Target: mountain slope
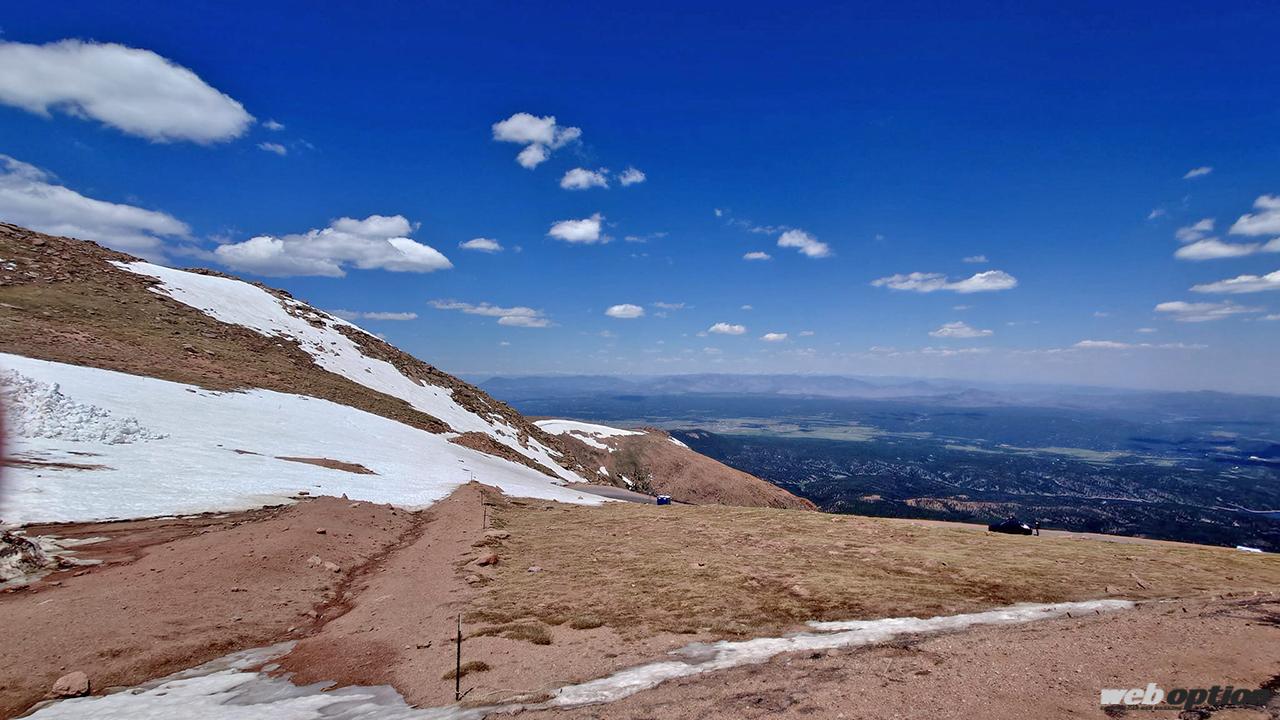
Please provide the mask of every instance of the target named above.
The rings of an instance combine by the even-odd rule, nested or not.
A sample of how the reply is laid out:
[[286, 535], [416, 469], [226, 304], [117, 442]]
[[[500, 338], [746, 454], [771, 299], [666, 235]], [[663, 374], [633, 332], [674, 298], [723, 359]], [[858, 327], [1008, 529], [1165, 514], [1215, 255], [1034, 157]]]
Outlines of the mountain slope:
[[[428, 505], [474, 477], [512, 494], [588, 503], [601, 501], [563, 484], [602, 481], [580, 461], [596, 461], [477, 388], [409, 355], [355, 325], [310, 306], [284, 292], [208, 270], [182, 271], [156, 265], [86, 242], [40, 234], [0, 222], [0, 392], [13, 407], [17, 439], [0, 516], [5, 522], [68, 521], [247, 507], [305, 492], [408, 505]], [[755, 486], [768, 484], [738, 472], [719, 495], [727, 502], [786, 506]], [[776, 488], [774, 494], [802, 503]], [[721, 467], [701, 457], [703, 467]]]
[[565, 447], [572, 452], [581, 466], [596, 469], [596, 481], [670, 496], [676, 501], [694, 504], [713, 504], [815, 510], [816, 506], [811, 502], [757, 477], [730, 467], [697, 452], [660, 429], [627, 430], [596, 424], [552, 418], [535, 422], [545, 431], [559, 435]]

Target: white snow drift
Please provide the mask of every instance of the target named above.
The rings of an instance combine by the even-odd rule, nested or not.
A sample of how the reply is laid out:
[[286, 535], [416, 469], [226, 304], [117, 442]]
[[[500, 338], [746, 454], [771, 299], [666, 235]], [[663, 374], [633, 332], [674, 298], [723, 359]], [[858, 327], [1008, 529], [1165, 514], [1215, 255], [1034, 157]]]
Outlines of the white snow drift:
[[[143, 517], [251, 507], [289, 497], [299, 491], [414, 507], [430, 504], [472, 479], [499, 486], [506, 494], [596, 505], [602, 498], [570, 491], [551, 478], [528, 467], [448, 442], [450, 435], [432, 434], [376, 415], [325, 400], [258, 389], [242, 392], [213, 392], [189, 385], [97, 369], [0, 354], [0, 363], [25, 394], [44, 394], [55, 401], [23, 405], [23, 419], [9, 449], [20, 458], [107, 466], [96, 470], [12, 468], [6, 474], [5, 494], [0, 499], [0, 522], [13, 523]], [[377, 474], [365, 475], [281, 460], [276, 456], [326, 458], [364, 465]], [[440, 390], [439, 407], [451, 402], [444, 390], [419, 386], [421, 403], [433, 398], [429, 390]]]
[[557, 435], [567, 435], [575, 438], [594, 448], [614, 451], [614, 449], [601, 442], [600, 439], [610, 437], [644, 435], [640, 431], [620, 429], [602, 425], [562, 419], [553, 419], [549, 420], [536, 421], [537, 425], [546, 432]]

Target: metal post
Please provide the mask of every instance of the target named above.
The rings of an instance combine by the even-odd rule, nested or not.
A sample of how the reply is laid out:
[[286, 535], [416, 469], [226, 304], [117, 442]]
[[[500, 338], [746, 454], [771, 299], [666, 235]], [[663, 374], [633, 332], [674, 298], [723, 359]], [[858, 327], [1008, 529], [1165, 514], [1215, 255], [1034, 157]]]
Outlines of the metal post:
[[455, 702], [459, 702], [462, 698], [462, 694], [460, 688], [461, 674], [461, 658], [462, 654], [461, 649], [463, 639], [462, 634], [461, 614], [459, 614], [457, 619], [456, 654], [455, 683]]

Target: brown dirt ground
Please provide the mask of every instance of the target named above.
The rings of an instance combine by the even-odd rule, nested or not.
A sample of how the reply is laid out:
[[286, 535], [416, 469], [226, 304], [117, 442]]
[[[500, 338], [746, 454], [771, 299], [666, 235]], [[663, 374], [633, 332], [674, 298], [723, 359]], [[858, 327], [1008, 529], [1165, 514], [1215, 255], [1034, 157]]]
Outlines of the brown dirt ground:
[[[60, 675], [76, 670], [87, 671], [96, 690], [131, 685], [216, 658], [236, 650], [260, 646], [303, 634], [335, 612], [352, 577], [389, 550], [416, 526], [413, 514], [388, 507], [320, 497], [287, 507], [232, 514], [110, 523], [28, 526], [28, 537], [43, 534], [77, 538], [106, 537], [108, 541], [79, 548], [78, 558], [103, 560], [103, 564], [53, 573], [26, 589], [0, 593], [0, 617], [4, 617], [4, 662], [0, 662], [0, 717], [10, 717], [40, 699]], [[307, 563], [312, 554], [342, 567], [338, 574]]]
[[[488, 704], [547, 691], [646, 662], [692, 641], [777, 634], [810, 620], [956, 613], [1022, 601], [1052, 601], [1114, 596], [1157, 598], [1180, 596], [1196, 623], [1149, 608], [1128, 624], [1117, 616], [935, 637], [815, 658], [799, 657], [665, 685], [617, 705], [572, 712], [573, 717], [752, 717], [767, 710], [820, 717], [880, 717], [881, 702], [908, 718], [915, 693], [943, 708], [990, 691], [1001, 713], [1016, 707], [1014, 681], [1041, 682], [1049, 689], [1033, 717], [1056, 717], [1095, 701], [1100, 677], [1119, 686], [1167, 678], [1250, 680], [1274, 669], [1277, 608], [1204, 605], [1206, 595], [1280, 587], [1280, 558], [1168, 543], [1123, 544], [1080, 538], [992, 536], [976, 529], [771, 509], [691, 506], [662, 507], [617, 503], [591, 508], [506, 497], [473, 483], [419, 514], [327, 497], [249, 513], [85, 525], [31, 526], [29, 534], [110, 538], [80, 551], [105, 565], [52, 574], [25, 590], [0, 594], [0, 615], [24, 632], [8, 635], [0, 677], [0, 718], [28, 707], [64, 672], [86, 670], [96, 691], [136, 683], [240, 649], [296, 638], [299, 645], [281, 663], [297, 680], [394, 685], [412, 703], [431, 707], [452, 702], [456, 615], [464, 614], [467, 703]], [[337, 574], [307, 561], [314, 555], [341, 566]], [[1166, 661], [1184, 674], [1158, 675]], [[689, 713], [677, 708], [687, 689]], [[494, 553], [497, 564], [478, 564]]]

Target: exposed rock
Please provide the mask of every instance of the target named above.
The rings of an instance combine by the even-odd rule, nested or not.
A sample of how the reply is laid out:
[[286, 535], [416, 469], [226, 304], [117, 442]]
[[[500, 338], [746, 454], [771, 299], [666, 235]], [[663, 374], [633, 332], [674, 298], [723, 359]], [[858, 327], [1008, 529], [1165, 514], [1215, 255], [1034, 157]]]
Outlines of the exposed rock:
[[341, 568], [338, 564], [329, 561], [325, 561], [323, 565], [325, 569], [331, 572], [336, 573], [340, 572]]
[[499, 539], [506, 539], [510, 537], [510, 532], [504, 530], [492, 529], [486, 531], [484, 534], [486, 538]]
[[484, 566], [488, 566], [497, 565], [499, 561], [499, 556], [495, 553], [490, 553], [480, 557], [476, 562], [477, 565]]
[[315, 530], [316, 534], [325, 535], [327, 532], [326, 528], [320, 527]]
[[54, 684], [51, 691], [51, 696], [63, 698], [78, 697], [88, 695], [90, 691], [90, 682], [87, 674], [81, 671], [74, 671], [59, 678]]

